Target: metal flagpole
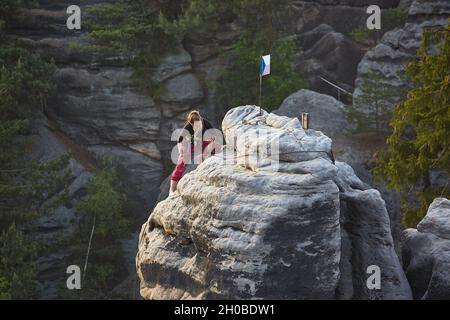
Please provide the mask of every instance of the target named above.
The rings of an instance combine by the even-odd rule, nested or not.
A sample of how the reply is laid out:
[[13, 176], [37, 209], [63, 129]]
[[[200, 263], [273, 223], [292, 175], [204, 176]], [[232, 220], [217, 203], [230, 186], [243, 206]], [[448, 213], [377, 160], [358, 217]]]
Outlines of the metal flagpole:
[[259, 89], [259, 115], [261, 115], [261, 99], [262, 83], [262, 76], [260, 72], [259, 78], [260, 76]]

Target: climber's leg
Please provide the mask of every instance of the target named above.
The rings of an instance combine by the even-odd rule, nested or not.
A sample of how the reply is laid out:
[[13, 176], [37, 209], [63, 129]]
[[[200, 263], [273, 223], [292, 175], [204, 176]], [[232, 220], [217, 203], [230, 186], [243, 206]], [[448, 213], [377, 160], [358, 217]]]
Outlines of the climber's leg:
[[177, 164], [171, 175], [170, 182], [169, 196], [170, 195], [171, 195], [175, 192], [177, 185], [179, 181], [182, 177], [184, 172], [185, 164], [185, 147], [182, 143], [178, 143], [179, 156], [178, 159]]
[[176, 187], [178, 183], [178, 181], [172, 180], [170, 180], [170, 186], [169, 195], [175, 194], [174, 193], [176, 189]]
[[179, 180], [182, 178], [184, 170], [185, 165], [183, 160], [180, 156], [180, 158], [171, 176], [170, 183], [170, 189], [169, 193], [170, 195], [174, 193]]

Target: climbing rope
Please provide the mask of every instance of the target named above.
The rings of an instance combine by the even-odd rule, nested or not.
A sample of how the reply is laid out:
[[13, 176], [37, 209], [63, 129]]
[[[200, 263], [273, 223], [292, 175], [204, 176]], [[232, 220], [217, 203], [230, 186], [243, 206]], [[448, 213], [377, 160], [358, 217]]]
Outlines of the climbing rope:
[[95, 228], [96, 220], [96, 214], [94, 214], [93, 223], [90, 235], [87, 251], [85, 259], [84, 268], [83, 270], [82, 285], [84, 285], [84, 281], [85, 279], [88, 262], [91, 246], [93, 236]]

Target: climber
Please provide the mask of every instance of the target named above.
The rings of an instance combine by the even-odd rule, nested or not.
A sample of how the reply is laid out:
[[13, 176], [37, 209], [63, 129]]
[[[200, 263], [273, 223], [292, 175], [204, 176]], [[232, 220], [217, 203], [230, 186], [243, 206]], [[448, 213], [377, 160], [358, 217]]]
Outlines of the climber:
[[212, 155], [218, 150], [220, 150], [220, 146], [216, 142], [214, 136], [205, 136], [206, 131], [213, 128], [209, 121], [204, 118], [200, 115], [199, 111], [194, 110], [189, 112], [186, 118], [186, 123], [180, 136], [179, 136], [177, 145], [179, 153], [177, 164], [170, 178], [170, 190], [169, 195], [171, 195], [175, 192], [178, 181], [182, 178], [186, 164], [191, 162], [191, 155], [195, 156], [194, 163], [197, 164], [204, 160], [205, 156]]

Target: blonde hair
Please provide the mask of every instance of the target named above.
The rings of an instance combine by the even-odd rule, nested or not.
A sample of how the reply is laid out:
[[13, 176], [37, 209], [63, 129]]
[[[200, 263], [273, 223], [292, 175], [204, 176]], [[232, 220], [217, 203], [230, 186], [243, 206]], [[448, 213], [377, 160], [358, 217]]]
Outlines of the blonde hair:
[[196, 121], [200, 121], [201, 119], [201, 117], [199, 111], [195, 110], [193, 110], [189, 112], [186, 118], [187, 123], [191, 123], [189, 124], [194, 125], [195, 120]]

